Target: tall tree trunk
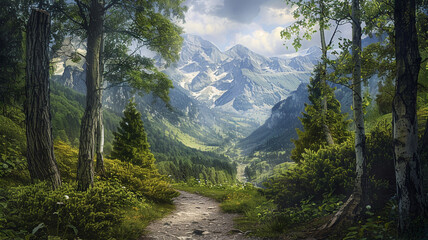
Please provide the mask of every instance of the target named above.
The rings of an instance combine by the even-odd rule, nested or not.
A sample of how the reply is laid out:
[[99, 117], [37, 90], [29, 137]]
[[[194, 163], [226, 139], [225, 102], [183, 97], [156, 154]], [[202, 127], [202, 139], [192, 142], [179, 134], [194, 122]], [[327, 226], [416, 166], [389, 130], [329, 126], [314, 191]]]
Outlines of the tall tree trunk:
[[104, 165], [103, 151], [104, 145], [104, 128], [103, 121], [102, 98], [103, 89], [101, 88], [103, 84], [104, 60], [104, 33], [101, 40], [100, 57], [99, 63], [100, 65], [100, 77], [99, 75], [100, 81], [99, 96], [98, 111], [98, 115], [96, 139], [96, 152], [97, 156], [96, 165], [96, 172], [99, 176], [103, 174], [105, 170]]
[[95, 153], [95, 145], [96, 143], [95, 134], [97, 126], [98, 116], [98, 105], [100, 101], [100, 94], [99, 90], [100, 86], [100, 69], [99, 58], [102, 39], [103, 23], [103, 4], [98, 0], [91, 0], [89, 12], [89, 25], [87, 31], [88, 35], [87, 44], [86, 65], [87, 63], [86, 80], [87, 93], [86, 96], [86, 108], [81, 122], [80, 139], [77, 174], [78, 190], [83, 191], [87, 190], [91, 186], [93, 186], [94, 171], [93, 166], [93, 161]]
[[413, 229], [411, 231], [412, 220], [420, 220], [427, 212], [427, 204], [425, 196], [423, 192], [423, 178], [421, 170], [421, 165], [417, 151], [418, 139], [416, 109], [417, 87], [418, 76], [420, 68], [421, 58], [419, 54], [415, 15], [415, 0], [395, 0], [394, 23], [395, 21], [395, 44], [396, 66], [397, 73], [396, 80], [396, 91], [393, 103], [393, 130], [396, 180], [397, 193], [399, 209], [399, 230], [401, 234], [409, 234]]
[[[96, 156], [97, 154], [96, 161], [96, 172], [98, 175], [102, 175], [105, 171], [104, 164], [103, 152], [104, 142], [104, 133], [103, 116], [102, 103], [99, 103], [98, 110], [97, 129], [96, 138]], [[102, 98], [102, 93], [100, 93], [100, 98]]]
[[361, 39], [361, 23], [360, 0], [352, 0], [352, 19], [353, 23], [352, 28], [352, 45], [353, 61], [355, 65], [353, 69], [352, 79], [353, 93], [354, 123], [355, 121], [355, 142], [356, 164], [356, 178], [354, 191], [354, 195], [360, 196], [361, 206], [365, 206], [368, 201], [367, 197], [368, 185], [368, 177], [367, 168], [365, 139], [366, 141], [364, 122], [364, 114], [362, 102], [363, 102], [361, 78], [361, 54], [362, 50]]
[[60, 173], [54, 155], [50, 108], [49, 66], [49, 49], [50, 27], [50, 20], [49, 13], [43, 10], [36, 9], [32, 9], [27, 28], [27, 33], [26, 46], [27, 50], [26, 57], [27, 64], [26, 69], [26, 101], [25, 105], [26, 125], [27, 147], [27, 155], [28, 167], [32, 181], [36, 180], [49, 180], [54, 190], [61, 185]]
[[361, 68], [361, 36], [360, 7], [359, 0], [352, 0], [352, 50], [354, 66], [352, 75], [353, 95], [354, 121], [356, 126], [355, 129], [355, 142], [356, 164], [356, 178], [353, 193], [339, 210], [328, 223], [323, 226], [318, 234], [323, 237], [328, 235], [328, 234], [334, 227], [353, 222], [360, 218], [368, 201], [368, 179], [367, 166], [365, 154], [365, 139], [364, 114], [362, 104]]
[[322, 122], [323, 132], [328, 145], [333, 145], [334, 143], [330, 129], [327, 124], [327, 113], [328, 109], [326, 92], [328, 87], [326, 79], [327, 77], [327, 47], [325, 37], [325, 31], [324, 18], [323, 14], [324, 10], [323, 0], [319, 0], [320, 12], [320, 22], [319, 20], [320, 28], [321, 47], [322, 53], [321, 64], [320, 68], [321, 90], [322, 97], [321, 100], [321, 106], [322, 106], [321, 110]]

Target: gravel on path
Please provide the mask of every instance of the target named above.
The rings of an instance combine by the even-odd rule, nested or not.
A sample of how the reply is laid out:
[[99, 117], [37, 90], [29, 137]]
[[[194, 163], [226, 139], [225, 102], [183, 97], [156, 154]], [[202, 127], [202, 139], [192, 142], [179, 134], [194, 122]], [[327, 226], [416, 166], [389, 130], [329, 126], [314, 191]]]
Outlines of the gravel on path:
[[149, 232], [139, 240], [151, 240], [155, 239], [164, 240], [170, 240], [177, 239], [181, 240], [192, 239], [222, 239], [227, 240], [252, 239], [244, 236], [242, 232], [234, 228], [233, 219], [240, 215], [234, 214], [223, 213], [220, 208], [219, 203], [212, 199], [195, 194], [187, 193], [189, 192], [180, 191], [180, 195], [174, 199], [174, 204], [176, 205], [176, 209], [171, 214], [164, 218], [151, 223], [145, 230]]

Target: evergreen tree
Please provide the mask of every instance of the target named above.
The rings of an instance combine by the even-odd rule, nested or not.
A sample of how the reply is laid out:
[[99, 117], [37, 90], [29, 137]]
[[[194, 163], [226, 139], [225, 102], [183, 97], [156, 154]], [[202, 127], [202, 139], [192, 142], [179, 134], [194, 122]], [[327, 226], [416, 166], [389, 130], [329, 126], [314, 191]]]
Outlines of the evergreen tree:
[[113, 149], [111, 157], [146, 168], [154, 169], [154, 163], [155, 159], [149, 148], [150, 148], [144, 128], [142, 119], [141, 118], [141, 114], [136, 108], [136, 104], [133, 99], [131, 99], [125, 109], [124, 116], [120, 122], [117, 130], [114, 134]]
[[326, 89], [322, 91], [323, 84], [320, 78], [320, 70], [318, 66], [314, 71], [315, 75], [314, 77], [310, 79], [310, 83], [308, 86], [309, 97], [310, 104], [305, 104], [305, 112], [302, 113], [303, 117], [299, 118], [303, 126], [303, 131], [297, 129], [298, 139], [292, 140], [296, 147], [292, 151], [291, 158], [296, 162], [300, 162], [302, 159], [302, 153], [304, 153], [305, 149], [317, 150], [321, 147], [328, 144], [323, 131], [322, 108], [323, 108], [321, 100], [322, 93], [323, 91], [327, 100], [328, 110], [326, 116], [326, 122], [331, 131], [334, 142], [339, 144], [346, 140], [350, 135], [348, 128], [350, 122], [347, 118], [347, 114], [342, 114], [340, 108], [341, 106], [339, 101], [335, 97], [333, 89], [327, 85], [324, 85]]

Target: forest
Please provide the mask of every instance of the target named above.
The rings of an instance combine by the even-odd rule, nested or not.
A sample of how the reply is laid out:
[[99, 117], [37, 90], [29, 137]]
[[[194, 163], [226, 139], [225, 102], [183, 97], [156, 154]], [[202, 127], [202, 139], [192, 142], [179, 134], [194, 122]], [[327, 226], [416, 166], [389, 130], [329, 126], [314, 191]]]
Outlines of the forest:
[[[279, 37], [298, 51], [306, 41], [319, 38], [321, 57], [313, 67], [306, 87], [308, 100], [298, 118], [300, 124], [293, 132], [294, 139], [285, 142], [285, 135], [275, 136], [246, 154], [238, 147], [240, 139], [230, 139], [238, 134], [222, 134], [222, 129], [213, 129], [217, 137], [223, 137], [224, 145], [218, 144], [218, 138], [193, 147], [196, 137], [166, 128], [185, 129], [178, 118], [191, 119], [184, 113], [178, 113], [170, 99], [171, 92], [178, 87], [166, 70], [180, 60], [188, 1], [178, 0], [12, 0], [0, 2], [0, 239], [142, 239], [148, 225], [174, 212], [174, 201], [182, 190], [216, 199], [224, 213], [238, 214], [233, 226], [249, 239], [428, 239], [428, 2], [424, 0], [284, 0], [283, 4], [291, 7], [294, 22], [281, 30]], [[56, 75], [60, 60], [76, 69], [82, 69], [82, 91], [71, 88]], [[344, 112], [338, 98], [338, 85], [349, 92], [350, 111]], [[344, 26], [352, 31], [352, 38], [339, 37]], [[376, 81], [377, 95], [370, 95], [370, 81]], [[85, 49], [71, 49], [68, 43], [76, 42]], [[362, 45], [362, 38], [382, 39]], [[156, 53], [155, 57], [146, 57], [145, 52]], [[71, 79], [79, 77], [74, 73], [70, 73]], [[281, 106], [276, 103], [272, 113]], [[156, 101], [143, 100], [148, 96]]]

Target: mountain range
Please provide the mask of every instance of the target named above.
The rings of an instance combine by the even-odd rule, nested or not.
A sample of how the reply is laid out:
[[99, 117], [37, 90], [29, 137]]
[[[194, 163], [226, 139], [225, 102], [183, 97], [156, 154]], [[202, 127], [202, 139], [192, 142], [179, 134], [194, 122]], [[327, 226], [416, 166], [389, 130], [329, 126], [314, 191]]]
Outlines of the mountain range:
[[226, 51], [222, 52], [212, 43], [194, 35], [184, 35], [184, 41], [179, 61], [175, 65], [163, 70], [171, 77], [176, 86], [180, 86], [191, 97], [211, 109], [215, 109], [221, 112], [236, 113], [259, 124], [263, 123], [269, 116], [271, 108], [278, 102], [284, 99], [302, 83], [307, 83], [313, 67], [321, 57], [321, 50], [316, 47], [304, 50], [288, 58], [270, 57], [265, 57], [254, 52], [242, 45], [237, 45]]
[[[167, 74], [173, 82], [174, 87], [170, 92], [172, 111], [161, 101], [149, 94], [142, 97], [136, 96], [140, 110], [148, 121], [156, 122], [159, 127], [165, 129], [165, 134], [173, 136], [187, 146], [203, 150], [227, 151], [235, 140], [248, 136], [268, 119], [275, 109], [279, 109], [278, 105], [293, 93], [301, 93], [308, 82], [313, 68], [320, 58], [321, 50], [317, 47], [313, 47], [282, 57], [265, 57], [254, 52], [242, 45], [237, 45], [226, 51], [220, 51], [214, 44], [197, 36], [191, 35], [183, 35], [184, 40], [179, 60], [167, 68], [162, 68], [162, 62], [161, 58], [155, 58], [161, 70]], [[83, 93], [85, 89], [84, 79], [85, 65], [83, 60], [77, 63], [62, 59], [57, 63], [56, 81]], [[111, 87], [104, 92], [104, 106], [116, 112], [121, 113], [128, 99], [135, 95], [130, 89], [119, 87]]]

